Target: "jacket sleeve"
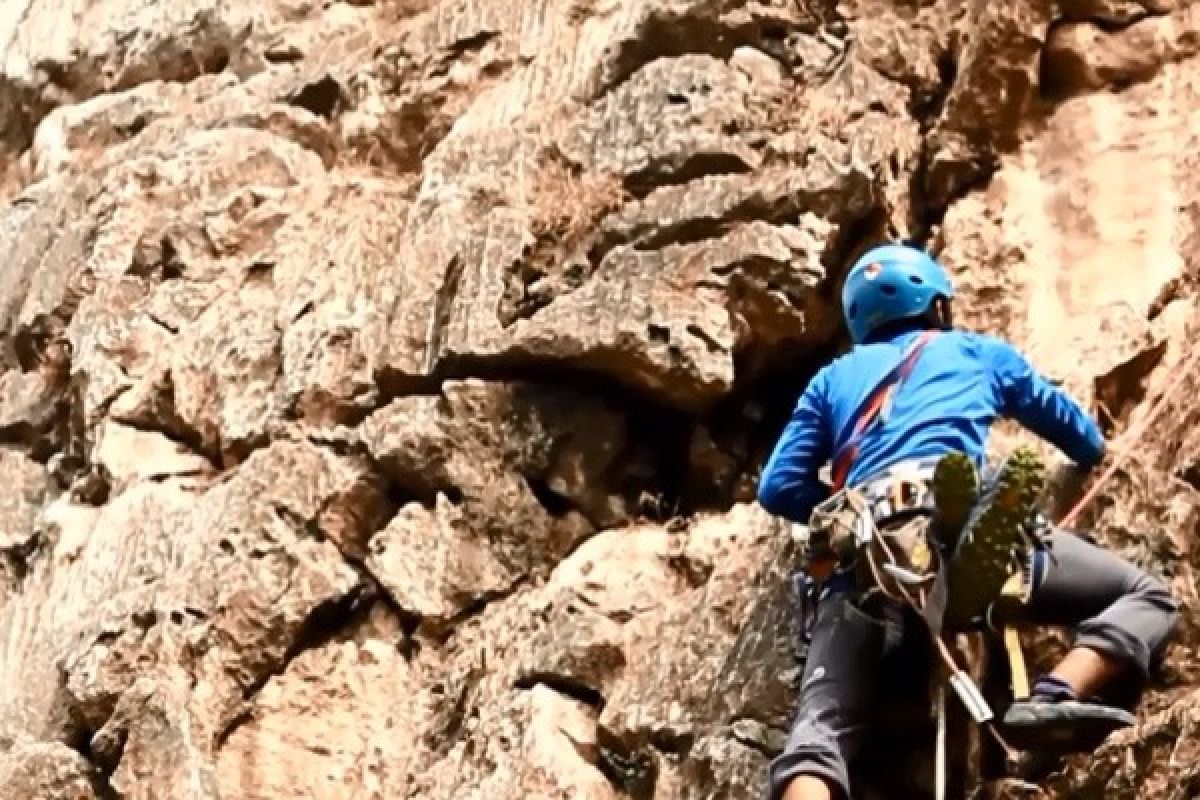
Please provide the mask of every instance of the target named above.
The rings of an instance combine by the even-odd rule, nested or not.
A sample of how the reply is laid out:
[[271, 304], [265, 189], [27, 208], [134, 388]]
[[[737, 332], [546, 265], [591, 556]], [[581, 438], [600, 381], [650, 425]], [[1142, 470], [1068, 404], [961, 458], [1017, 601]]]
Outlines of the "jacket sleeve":
[[987, 345], [1001, 403], [1001, 413], [1016, 420], [1031, 431], [1053, 444], [1079, 465], [1090, 468], [1102, 462], [1105, 450], [1103, 435], [1090, 415], [1069, 395], [1055, 386], [1033, 368], [1025, 357], [1008, 343], [990, 338]]
[[757, 494], [760, 505], [771, 513], [801, 524], [807, 524], [812, 509], [830, 495], [830, 488], [819, 479], [819, 470], [831, 456], [832, 440], [823, 391], [824, 382], [822, 374], [818, 374], [802, 394], [763, 471]]

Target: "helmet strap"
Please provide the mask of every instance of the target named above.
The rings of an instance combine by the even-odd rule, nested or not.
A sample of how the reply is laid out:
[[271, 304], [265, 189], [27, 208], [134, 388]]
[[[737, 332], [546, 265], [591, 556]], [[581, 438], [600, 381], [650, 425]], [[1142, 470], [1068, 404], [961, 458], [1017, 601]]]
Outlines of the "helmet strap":
[[953, 326], [953, 316], [951, 303], [949, 299], [944, 297], [939, 296], [934, 298], [927, 313], [931, 322], [934, 326], [943, 330], [952, 330]]

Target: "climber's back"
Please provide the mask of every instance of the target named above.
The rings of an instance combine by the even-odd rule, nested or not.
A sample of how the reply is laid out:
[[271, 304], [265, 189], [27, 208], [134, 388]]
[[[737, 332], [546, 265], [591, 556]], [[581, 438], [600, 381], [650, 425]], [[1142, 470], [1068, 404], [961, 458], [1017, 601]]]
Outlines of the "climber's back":
[[[886, 411], [863, 436], [846, 479], [850, 486], [900, 461], [938, 456], [955, 451], [964, 452], [981, 462], [985, 454], [990, 427], [998, 417], [1011, 417], [1063, 449], [1073, 460], [1092, 462], [1100, 445], [1099, 432], [1071, 400], [1033, 370], [1019, 351], [998, 338], [968, 331], [938, 331], [925, 342], [901, 388], [892, 394]], [[813, 380], [814, 401], [824, 406], [832, 435], [832, 453], [840, 453], [848, 442], [860, 410], [888, 373], [895, 369], [921, 338], [927, 327], [919, 322], [877, 335], [829, 365]]]
[[[982, 461], [990, 427], [997, 417], [1011, 417], [1052, 443], [1078, 463], [1091, 466], [1101, 458], [1103, 435], [1076, 402], [1035, 371], [1020, 351], [996, 337], [951, 329], [949, 302], [955, 293], [943, 268], [923, 251], [898, 244], [869, 250], [850, 270], [843, 291], [843, 305], [854, 348], [821, 370], [805, 389], [764, 472], [759, 491], [759, 502], [770, 511], [802, 523], [827, 491], [816, 477], [822, 464], [834, 458], [835, 476], [851, 486], [897, 463], [960, 451]], [[878, 415], [856, 436], [869, 406], [880, 397], [880, 386], [892, 387]]]

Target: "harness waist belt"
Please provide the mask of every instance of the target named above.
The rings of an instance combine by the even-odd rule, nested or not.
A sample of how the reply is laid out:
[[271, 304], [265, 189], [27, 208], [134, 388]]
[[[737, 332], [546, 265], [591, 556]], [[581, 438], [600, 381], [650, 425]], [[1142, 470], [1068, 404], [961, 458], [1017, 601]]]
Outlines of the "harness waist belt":
[[882, 522], [902, 513], [912, 511], [933, 511], [932, 477], [940, 456], [900, 462], [865, 480], [856, 487], [864, 496], [875, 520]]

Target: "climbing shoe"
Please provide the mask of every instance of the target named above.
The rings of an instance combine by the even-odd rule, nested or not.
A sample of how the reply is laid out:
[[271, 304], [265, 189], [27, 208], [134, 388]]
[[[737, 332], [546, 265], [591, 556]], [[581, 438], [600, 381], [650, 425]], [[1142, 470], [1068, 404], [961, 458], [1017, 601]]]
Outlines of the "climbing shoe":
[[1006, 581], [1025, 560], [1029, 539], [1026, 529], [1035, 518], [1037, 501], [1044, 485], [1044, 467], [1037, 453], [1027, 448], [1018, 448], [1003, 463], [995, 476], [987, 481], [979, 499], [969, 513], [951, 562], [949, 577], [949, 604], [946, 622], [952, 625], [965, 625], [982, 618], [987, 608], [999, 595]]
[[1016, 749], [1049, 755], [1088, 752], [1094, 750], [1113, 732], [1134, 725], [1137, 718], [1123, 709], [1071, 699], [1053, 698], [1035, 694], [1027, 699], [1014, 702], [1007, 710], [1001, 723], [1002, 733], [1006, 741]]
[[939, 543], [949, 550], [953, 549], [972, 509], [978, 500], [979, 482], [975, 464], [969, 456], [961, 452], [952, 452], [942, 457], [935, 468], [931, 481], [935, 507], [933, 532]]

